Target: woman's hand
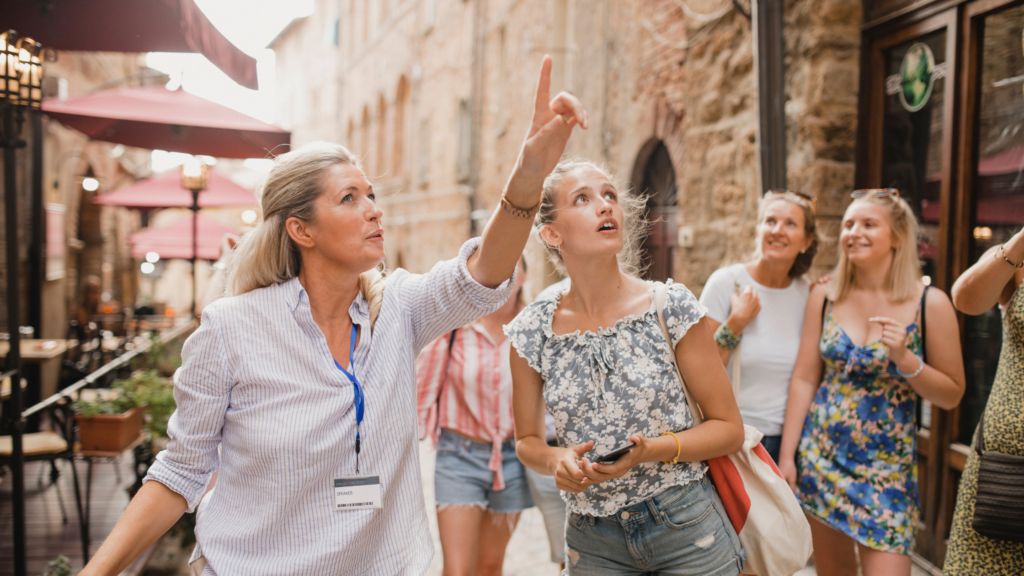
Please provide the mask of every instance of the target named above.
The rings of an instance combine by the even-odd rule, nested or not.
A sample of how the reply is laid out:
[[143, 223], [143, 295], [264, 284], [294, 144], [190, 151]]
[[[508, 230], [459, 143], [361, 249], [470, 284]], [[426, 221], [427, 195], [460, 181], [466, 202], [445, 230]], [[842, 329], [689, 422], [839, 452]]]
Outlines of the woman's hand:
[[[888, 358], [899, 367], [902, 362], [910, 356], [907, 355], [913, 355], [907, 347], [907, 326], [891, 318], [878, 316], [869, 318], [869, 322], [876, 322], [881, 324], [883, 330], [881, 340], [888, 350]], [[912, 372], [916, 370], [918, 366], [915, 365], [910, 371]]]
[[583, 482], [587, 484], [599, 483], [618, 478], [624, 475], [637, 465], [646, 461], [644, 457], [647, 447], [646, 439], [641, 434], [634, 434], [627, 441], [636, 443], [636, 445], [616, 461], [608, 464], [592, 463], [587, 459], [583, 459], [581, 463], [582, 470], [586, 477]]
[[586, 483], [586, 477], [580, 466], [581, 458], [593, 448], [594, 443], [592, 441], [578, 445], [563, 450], [557, 463], [557, 467], [554, 475], [557, 487], [561, 490], [573, 493], [579, 493], [587, 489], [590, 483]]
[[530, 127], [523, 146], [516, 172], [528, 179], [538, 179], [542, 181], [554, 169], [562, 155], [573, 128], [577, 124], [586, 129], [589, 124], [588, 116], [579, 100], [569, 93], [561, 92], [552, 99], [550, 93], [552, 58], [546, 55], [543, 60], [535, 101], [535, 107]]
[[733, 333], [737, 335], [741, 334], [748, 324], [757, 316], [761, 309], [758, 295], [752, 286], [747, 285], [740, 293], [730, 295], [730, 300], [731, 312], [727, 320], [728, 327]]
[[778, 468], [783, 477], [789, 485], [795, 495], [797, 492], [796, 484], [797, 480], [797, 472], [794, 459], [780, 457], [780, 462], [778, 462]]

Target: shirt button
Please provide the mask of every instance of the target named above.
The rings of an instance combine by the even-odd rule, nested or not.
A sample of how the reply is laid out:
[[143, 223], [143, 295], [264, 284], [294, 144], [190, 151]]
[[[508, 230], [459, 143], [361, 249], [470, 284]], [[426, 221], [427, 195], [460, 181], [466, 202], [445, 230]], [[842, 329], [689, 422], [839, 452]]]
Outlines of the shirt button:
[[624, 511], [620, 514], [620, 518], [624, 520], [629, 519], [630, 515], [629, 512]]

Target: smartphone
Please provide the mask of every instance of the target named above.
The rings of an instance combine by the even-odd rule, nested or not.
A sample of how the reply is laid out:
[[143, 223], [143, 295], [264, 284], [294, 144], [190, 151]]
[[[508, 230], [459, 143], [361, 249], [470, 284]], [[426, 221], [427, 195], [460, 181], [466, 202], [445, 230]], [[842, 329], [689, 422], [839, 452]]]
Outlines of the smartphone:
[[628, 451], [636, 446], [636, 442], [629, 442], [607, 453], [597, 456], [594, 462], [606, 464], [613, 463], [627, 453]]

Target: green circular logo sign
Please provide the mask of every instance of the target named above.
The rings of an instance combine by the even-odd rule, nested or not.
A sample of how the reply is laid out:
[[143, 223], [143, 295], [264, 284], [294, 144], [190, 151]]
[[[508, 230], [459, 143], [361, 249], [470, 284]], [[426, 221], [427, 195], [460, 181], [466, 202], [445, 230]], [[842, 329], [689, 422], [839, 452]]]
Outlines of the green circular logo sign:
[[911, 112], [916, 112], [926, 105], [932, 92], [934, 82], [933, 75], [935, 65], [934, 56], [930, 47], [922, 43], [915, 43], [908, 50], [902, 61], [900, 71], [901, 88], [899, 92], [900, 101], [905, 109]]

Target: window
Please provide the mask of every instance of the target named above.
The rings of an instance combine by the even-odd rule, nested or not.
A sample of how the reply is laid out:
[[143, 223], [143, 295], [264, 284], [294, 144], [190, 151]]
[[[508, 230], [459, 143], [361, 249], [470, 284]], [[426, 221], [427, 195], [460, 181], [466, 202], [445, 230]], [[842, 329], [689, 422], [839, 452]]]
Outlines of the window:
[[418, 177], [419, 185], [422, 189], [428, 187], [430, 183], [431, 139], [430, 122], [428, 118], [421, 120], [419, 129], [418, 162]]

